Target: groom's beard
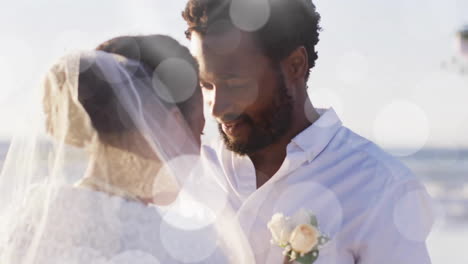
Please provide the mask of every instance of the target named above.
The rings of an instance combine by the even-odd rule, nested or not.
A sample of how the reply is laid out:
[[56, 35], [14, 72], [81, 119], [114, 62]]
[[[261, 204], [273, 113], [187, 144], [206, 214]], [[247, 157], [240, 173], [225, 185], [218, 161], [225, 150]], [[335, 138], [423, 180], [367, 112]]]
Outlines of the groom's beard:
[[291, 125], [292, 108], [292, 98], [288, 93], [284, 79], [282, 75], [278, 74], [278, 85], [277, 99], [273, 102], [269, 108], [263, 112], [270, 114], [260, 123], [256, 123], [251, 117], [246, 114], [239, 115], [237, 119], [250, 127], [250, 133], [244, 141], [229, 138], [223, 130], [222, 128], [222, 124], [218, 123], [218, 129], [223, 139], [224, 143], [229, 150], [241, 155], [247, 155], [258, 151], [278, 141], [289, 129]]

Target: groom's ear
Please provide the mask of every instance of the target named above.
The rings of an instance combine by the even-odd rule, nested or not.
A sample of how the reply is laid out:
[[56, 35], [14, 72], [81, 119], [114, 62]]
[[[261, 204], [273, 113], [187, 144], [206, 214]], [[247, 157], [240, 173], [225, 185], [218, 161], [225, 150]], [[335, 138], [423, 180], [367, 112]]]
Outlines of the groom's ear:
[[308, 55], [307, 51], [303, 45], [297, 48], [287, 57], [282, 61], [282, 66], [285, 74], [289, 81], [294, 82], [300, 80], [305, 81], [307, 70], [308, 72]]

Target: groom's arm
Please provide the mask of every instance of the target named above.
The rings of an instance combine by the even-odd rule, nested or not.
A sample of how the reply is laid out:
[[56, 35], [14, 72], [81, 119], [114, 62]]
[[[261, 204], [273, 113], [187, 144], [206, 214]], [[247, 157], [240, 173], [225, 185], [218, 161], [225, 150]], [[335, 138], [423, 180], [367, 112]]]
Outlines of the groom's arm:
[[426, 240], [432, 226], [434, 219], [432, 201], [422, 185], [415, 180], [408, 180], [383, 191], [376, 204], [370, 209], [363, 227], [362, 237], [356, 242], [357, 254], [357, 263], [362, 264], [373, 264], [377, 263], [382, 264], [412, 264], [416, 263], [421, 264], [431, 264], [426, 245]]

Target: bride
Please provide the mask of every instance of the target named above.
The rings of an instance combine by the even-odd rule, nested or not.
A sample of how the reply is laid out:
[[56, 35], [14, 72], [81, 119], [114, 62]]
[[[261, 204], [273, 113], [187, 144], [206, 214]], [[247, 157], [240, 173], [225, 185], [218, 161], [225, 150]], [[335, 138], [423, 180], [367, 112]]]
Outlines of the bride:
[[219, 182], [216, 167], [198, 159], [200, 136], [203, 125], [201, 95], [198, 84], [198, 67], [187, 49], [169, 37], [161, 36], [116, 38], [99, 46], [96, 51], [71, 53], [60, 59], [48, 72], [42, 87], [42, 109], [32, 108], [27, 130], [12, 142], [0, 179], [0, 263], [18, 264], [89, 263], [149, 263], [253, 263], [251, 252], [228, 205], [225, 183]]

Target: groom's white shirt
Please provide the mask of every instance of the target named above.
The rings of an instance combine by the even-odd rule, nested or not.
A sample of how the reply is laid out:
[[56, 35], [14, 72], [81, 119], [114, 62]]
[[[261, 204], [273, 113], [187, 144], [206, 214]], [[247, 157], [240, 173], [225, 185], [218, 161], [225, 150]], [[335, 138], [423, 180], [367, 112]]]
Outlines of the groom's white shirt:
[[330, 237], [331, 241], [321, 250], [316, 264], [349, 264], [353, 263], [366, 264], [423, 264], [430, 263], [425, 241], [433, 221], [431, 201], [424, 188], [408, 169], [398, 161], [384, 152], [371, 142], [361, 137], [342, 125], [334, 109], [320, 111], [321, 117], [313, 124], [294, 138], [287, 147], [287, 156], [279, 171], [257, 191], [254, 165], [248, 157], [242, 157], [227, 150], [221, 141], [203, 147], [203, 155], [221, 166], [227, 183], [232, 204], [238, 211], [238, 216], [252, 246], [257, 263], [283, 263], [282, 249], [270, 243], [271, 235], [266, 225], [274, 213], [292, 215], [301, 208], [312, 211], [317, 217], [320, 229]]

